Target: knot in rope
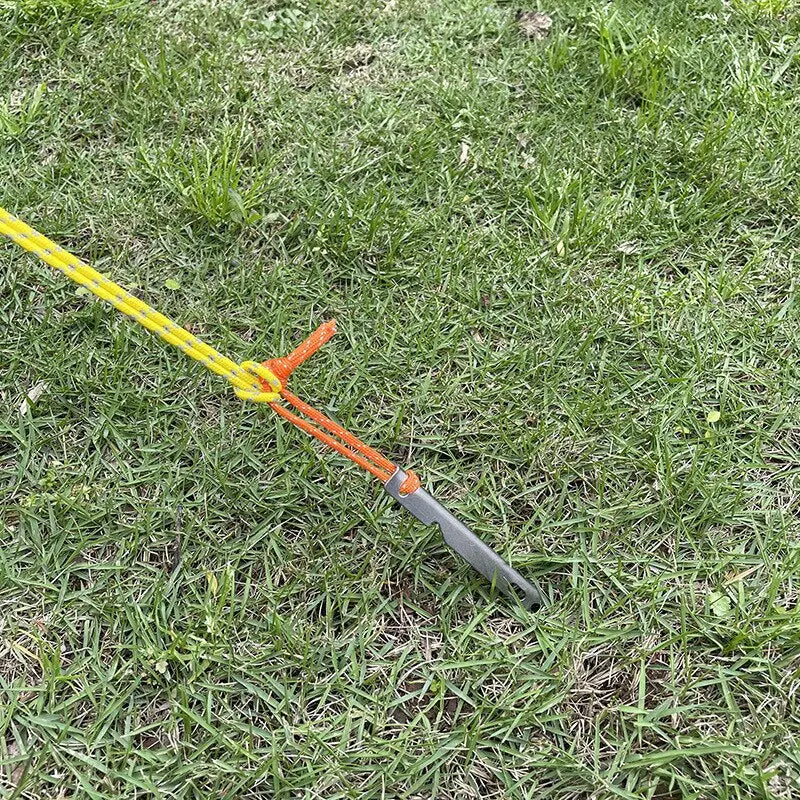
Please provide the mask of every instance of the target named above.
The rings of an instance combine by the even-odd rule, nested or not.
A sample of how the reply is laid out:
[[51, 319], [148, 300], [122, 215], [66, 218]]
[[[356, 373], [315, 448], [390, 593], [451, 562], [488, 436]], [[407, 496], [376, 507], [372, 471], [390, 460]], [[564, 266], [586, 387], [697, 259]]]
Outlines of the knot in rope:
[[[249, 382], [251, 386], [245, 387], [239, 383], [233, 385], [236, 396], [240, 399], [260, 403], [271, 403], [280, 399], [280, 393], [283, 387], [280, 379], [265, 365], [252, 361], [246, 361], [239, 365], [239, 371], [253, 377]], [[239, 372], [236, 377], [241, 377]], [[249, 380], [245, 376], [244, 380]]]

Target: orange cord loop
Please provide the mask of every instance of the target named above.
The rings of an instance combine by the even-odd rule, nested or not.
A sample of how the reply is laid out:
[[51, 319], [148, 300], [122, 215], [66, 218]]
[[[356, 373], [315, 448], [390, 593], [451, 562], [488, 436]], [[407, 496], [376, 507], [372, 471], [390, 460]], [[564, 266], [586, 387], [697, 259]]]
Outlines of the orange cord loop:
[[[384, 483], [394, 474], [398, 467], [373, 448], [367, 445], [340, 425], [306, 403], [286, 389], [286, 382], [293, 371], [332, 338], [336, 331], [335, 319], [323, 324], [292, 352], [286, 356], [265, 361], [264, 366], [277, 377], [282, 385], [280, 392], [281, 397], [309, 419], [304, 419], [277, 402], [270, 402], [271, 408], [285, 419], [360, 466]], [[407, 476], [400, 488], [401, 493], [410, 494], [420, 487], [420, 478], [412, 471], [407, 471]]]
[[401, 494], [406, 495], [410, 494], [420, 488], [421, 482], [416, 473], [411, 470], [407, 470], [405, 479], [400, 485], [399, 490]]

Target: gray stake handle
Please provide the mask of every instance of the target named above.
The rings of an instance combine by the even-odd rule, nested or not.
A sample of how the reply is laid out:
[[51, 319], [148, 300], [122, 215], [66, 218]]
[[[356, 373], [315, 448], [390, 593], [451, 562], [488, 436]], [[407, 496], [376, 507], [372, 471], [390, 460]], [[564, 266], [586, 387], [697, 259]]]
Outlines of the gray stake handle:
[[425, 525], [436, 523], [440, 526], [445, 542], [477, 571], [496, 585], [503, 594], [517, 600], [528, 610], [540, 607], [543, 603], [539, 590], [529, 582], [437, 501], [425, 490], [420, 488], [406, 495], [401, 494], [400, 488], [407, 474], [398, 468], [384, 485], [385, 491]]

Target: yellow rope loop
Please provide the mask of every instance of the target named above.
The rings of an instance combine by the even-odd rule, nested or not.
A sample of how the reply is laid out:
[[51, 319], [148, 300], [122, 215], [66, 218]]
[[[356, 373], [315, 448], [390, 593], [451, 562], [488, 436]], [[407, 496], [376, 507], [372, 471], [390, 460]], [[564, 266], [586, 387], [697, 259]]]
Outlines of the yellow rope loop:
[[[264, 403], [273, 402], [279, 398], [282, 385], [276, 375], [263, 365], [248, 361], [239, 365], [214, 349], [58, 245], [0, 207], [0, 234], [5, 234], [13, 241], [117, 309], [206, 367], [211, 371], [225, 378], [233, 385], [236, 395], [241, 399]], [[266, 382], [273, 391], [265, 391], [260, 379]]]
[[269, 403], [280, 399], [281, 383], [271, 370], [258, 362], [246, 361], [241, 364], [240, 368], [250, 374], [262, 379], [274, 390], [265, 392], [260, 381], [256, 380], [251, 388], [245, 389], [235, 386], [234, 391], [239, 399], [262, 403]]

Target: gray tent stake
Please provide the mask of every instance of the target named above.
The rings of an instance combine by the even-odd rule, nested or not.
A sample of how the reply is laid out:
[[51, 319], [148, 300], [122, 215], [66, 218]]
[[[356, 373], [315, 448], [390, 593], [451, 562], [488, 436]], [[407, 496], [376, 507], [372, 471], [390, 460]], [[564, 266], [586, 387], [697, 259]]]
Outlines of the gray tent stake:
[[468, 563], [497, 587], [504, 595], [517, 600], [529, 611], [544, 605], [538, 589], [527, 580], [437, 501], [425, 490], [421, 488], [404, 495], [399, 491], [407, 474], [398, 468], [384, 485], [385, 491], [425, 525], [436, 523], [440, 526], [445, 542]]

